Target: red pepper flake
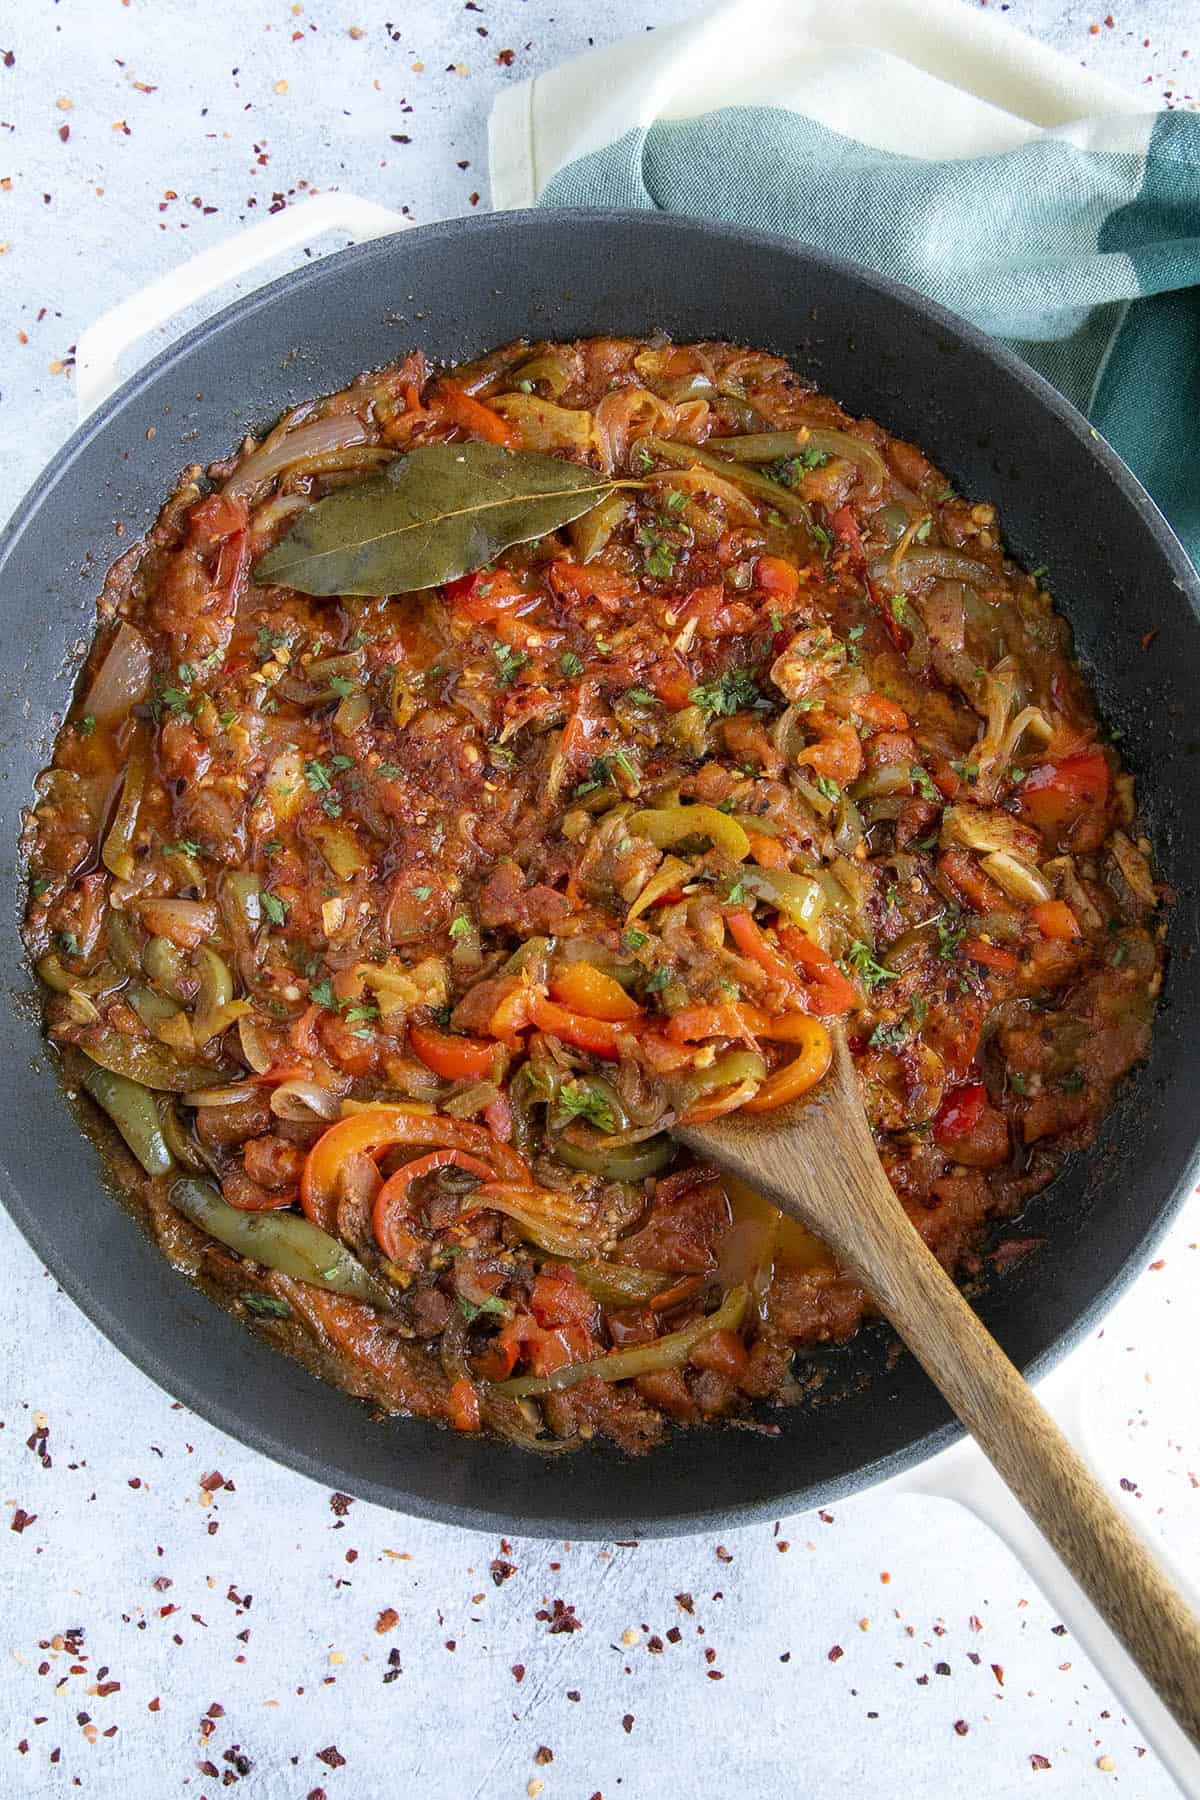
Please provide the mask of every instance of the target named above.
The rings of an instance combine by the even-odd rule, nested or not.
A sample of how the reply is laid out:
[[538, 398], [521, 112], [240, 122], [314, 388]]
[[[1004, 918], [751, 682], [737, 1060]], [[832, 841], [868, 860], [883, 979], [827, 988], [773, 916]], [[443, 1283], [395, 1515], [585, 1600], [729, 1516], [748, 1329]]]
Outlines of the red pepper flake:
[[38, 1515], [26, 1512], [23, 1508], [17, 1507], [14, 1512], [9, 1529], [19, 1534], [23, 1532], [36, 1521]]
[[155, 1578], [152, 1584], [153, 1588], [157, 1591], [162, 1592], [168, 1591], [173, 1584], [173, 1579], [161, 1574], [159, 1577]]
[[377, 1634], [383, 1635], [392, 1630], [397, 1624], [399, 1620], [399, 1615], [396, 1609], [392, 1607], [387, 1607], [380, 1612], [376, 1621], [375, 1630]]
[[1152, 643], [1158, 634], [1157, 627], [1142, 635], [1141, 640], [1141, 645], [1144, 652], [1149, 650]]
[[707, 1647], [704, 1652], [705, 1662], [711, 1665], [716, 1659], [716, 1653], [715, 1649], [711, 1647]]
[[499, 1587], [518, 1572], [517, 1566], [511, 1562], [497, 1557], [490, 1564], [490, 1573], [494, 1584]]
[[496, 64], [505, 67], [511, 67], [515, 59], [515, 51], [511, 48], [506, 48], [499, 51], [495, 58]]
[[478, 205], [480, 199], [480, 195], [477, 191], [473, 191], [468, 197], [469, 203], [472, 207]]
[[966, 1736], [969, 1731], [969, 1725], [964, 1719], [957, 1719], [954, 1724], [954, 1729], [957, 1735], [962, 1736]]
[[555, 1598], [549, 1611], [544, 1608], [538, 1609], [535, 1613], [535, 1618], [548, 1623], [548, 1636], [574, 1632], [582, 1628], [582, 1622], [576, 1618], [574, 1606], [566, 1604], [561, 1598]]
[[70, 129], [69, 125], [65, 124], [58, 128], [58, 134], [62, 142], [65, 143], [69, 140], [70, 134]]
[[220, 1471], [214, 1470], [203, 1475], [200, 1481], [200, 1487], [210, 1493], [222, 1489], [225, 1485], [225, 1479]]
[[305, 1800], [327, 1800], [326, 1791], [322, 1788], [318, 1787], [311, 1790]]
[[628, 1713], [623, 1716], [622, 1723], [623, 1728], [627, 1735], [631, 1733], [635, 1722], [635, 1715]]
[[339, 1492], [334, 1492], [330, 1498], [330, 1507], [337, 1519], [344, 1519], [350, 1507], [354, 1502], [353, 1497]]
[[681, 1592], [674, 1596], [676, 1603], [680, 1610], [689, 1615], [694, 1614], [694, 1606], [693, 1597], [690, 1592]]
[[707, 1671], [708, 1680], [719, 1681], [724, 1679], [723, 1673], [719, 1670], [711, 1669]]
[[335, 1745], [331, 1745], [316, 1753], [316, 1758], [324, 1763], [332, 1769], [338, 1768], [345, 1765], [347, 1759], [340, 1753]]
[[994, 1662], [990, 1666], [999, 1686], [1004, 1686], [1004, 1670], [1002, 1666]]
[[971, 1614], [968, 1621], [971, 1631], [977, 1633], [983, 1630], [982, 1622], [976, 1614]]
[[578, 1703], [581, 1699], [581, 1693], [577, 1690], [568, 1690], [565, 1697], [570, 1701]]
[[651, 1654], [663, 1654], [664, 1646], [662, 1638], [655, 1634], [650, 1637], [647, 1643], [647, 1651]]
[[818, 1516], [825, 1524], [832, 1524], [834, 1521], [834, 1516], [823, 1509], [818, 1509]]
[[15, 66], [16, 59], [13, 51], [10, 49], [1, 53], [4, 67], [11, 68]]
[[1161, 1271], [1166, 1265], [1166, 1259], [1160, 1258], [1150, 1264], [1149, 1267], [1150, 1271], [1155, 1272]]
[[935, 1665], [934, 1673], [941, 1677], [948, 1677], [952, 1674], [950, 1666], [947, 1662], [941, 1661]]
[[158, 1712], [161, 1707], [161, 1702], [159, 1697], [155, 1696], [148, 1704], [148, 1710], [154, 1713]]
[[1050, 1759], [1040, 1753], [1031, 1753], [1030, 1758], [1031, 1767], [1036, 1771], [1049, 1770], [1052, 1766]]
[[725, 1563], [731, 1563], [733, 1559], [732, 1553], [723, 1545], [717, 1545], [715, 1552], [717, 1559]]
[[121, 1690], [121, 1684], [119, 1681], [108, 1681], [97, 1684], [95, 1691], [99, 1697], [107, 1697], [113, 1693]]
[[536, 1751], [533, 1760], [539, 1766], [544, 1766], [552, 1763], [554, 1759], [553, 1752], [548, 1746], [540, 1745]]
[[128, 1486], [132, 1489], [136, 1490], [142, 1488], [142, 1481], [139, 1477], [128, 1478]]
[[1137, 1491], [1136, 1484], [1133, 1480], [1122, 1477], [1119, 1484], [1123, 1491], [1132, 1493]]
[[843, 1657], [844, 1651], [840, 1645], [836, 1644], [830, 1648], [827, 1654], [828, 1660], [834, 1664]]
[[672, 1626], [666, 1633], [667, 1640], [673, 1644], [677, 1644], [681, 1641], [682, 1635], [680, 1629], [676, 1626]]
[[521, 1683], [524, 1679], [526, 1671], [524, 1665], [519, 1664], [512, 1665], [511, 1672], [516, 1682]]
[[406, 145], [412, 142], [411, 136], [403, 134], [390, 134], [391, 141], [399, 144]]

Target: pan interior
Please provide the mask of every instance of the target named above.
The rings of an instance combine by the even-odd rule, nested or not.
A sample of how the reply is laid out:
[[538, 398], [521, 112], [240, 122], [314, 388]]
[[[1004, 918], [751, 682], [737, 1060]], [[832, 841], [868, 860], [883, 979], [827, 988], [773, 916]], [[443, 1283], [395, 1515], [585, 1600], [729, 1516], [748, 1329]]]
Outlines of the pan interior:
[[769, 1415], [778, 1436], [731, 1429], [679, 1433], [668, 1448], [633, 1463], [601, 1448], [543, 1463], [506, 1445], [459, 1437], [414, 1421], [373, 1422], [363, 1408], [270, 1350], [171, 1271], [131, 1217], [103, 1190], [97, 1153], [74, 1125], [41, 1036], [16, 929], [24, 901], [16, 850], [21, 815], [69, 697], [74, 665], [67, 647], [89, 640], [105, 567], [150, 525], [179, 468], [218, 457], [294, 403], [421, 346], [434, 360], [463, 359], [511, 338], [666, 332], [677, 338], [723, 337], [779, 352], [848, 407], [921, 444], [964, 494], [998, 504], [1010, 552], [1027, 566], [1044, 564], [1109, 728], [1119, 728], [1161, 874], [1171, 887], [1168, 981], [1148, 1064], [1130, 1080], [1097, 1145], [1030, 1206], [1021, 1228], [1045, 1245], [983, 1296], [980, 1312], [1020, 1367], [1036, 1372], [1082, 1334], [1130, 1274], [1188, 1185], [1196, 1135], [1192, 1074], [1200, 1049], [1195, 695], [1200, 689], [1200, 608], [1196, 576], [1146, 496], [1108, 448], [1038, 378], [920, 297], [776, 239], [657, 214], [518, 213], [428, 227], [331, 257], [240, 302], [158, 357], [70, 441], [22, 505], [0, 544], [0, 594], [7, 668], [0, 698], [0, 835], [9, 914], [0, 949], [9, 1004], [0, 1017], [0, 1094], [11, 1128], [0, 1143], [0, 1193], [34, 1248], [99, 1328], [164, 1388], [239, 1438], [322, 1481], [386, 1505], [463, 1524], [578, 1536], [669, 1532], [796, 1508], [850, 1492], [940, 1447], [957, 1429], [922, 1373], [874, 1329], [823, 1359], [823, 1391], [813, 1403]]

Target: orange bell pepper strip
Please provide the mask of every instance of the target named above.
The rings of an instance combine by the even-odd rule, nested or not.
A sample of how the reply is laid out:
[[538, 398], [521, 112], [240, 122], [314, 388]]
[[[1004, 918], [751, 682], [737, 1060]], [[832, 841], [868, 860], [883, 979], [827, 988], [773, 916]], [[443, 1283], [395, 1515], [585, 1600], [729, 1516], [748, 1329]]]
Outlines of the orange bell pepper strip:
[[346, 1156], [355, 1152], [373, 1155], [396, 1145], [452, 1148], [478, 1158], [503, 1179], [526, 1184], [532, 1179], [524, 1159], [480, 1125], [434, 1114], [417, 1114], [400, 1106], [383, 1104], [343, 1119], [330, 1126], [314, 1144], [304, 1164], [300, 1185], [301, 1205], [306, 1216], [324, 1230], [336, 1230], [337, 1177]]
[[453, 1429], [465, 1432], [474, 1432], [481, 1429], [482, 1422], [479, 1395], [471, 1381], [465, 1377], [459, 1377], [451, 1386], [446, 1401], [447, 1419]]
[[1043, 937], [1068, 941], [1078, 941], [1083, 936], [1073, 910], [1067, 903], [1060, 900], [1052, 900], [1036, 904], [1030, 910], [1030, 916]]
[[456, 1080], [487, 1077], [491, 1072], [496, 1048], [493, 1042], [443, 1032], [429, 1025], [414, 1022], [409, 1025], [409, 1037], [414, 1052], [431, 1070], [446, 1079]]
[[744, 827], [750, 846], [750, 855], [757, 866], [766, 869], [788, 868], [791, 864], [788, 852], [775, 838], [748, 827]]
[[978, 937], [968, 937], [962, 941], [962, 954], [969, 960], [997, 971], [1011, 973], [1018, 967], [1018, 959], [1013, 954]]
[[684, 1044], [702, 1041], [714, 1037], [735, 1038], [754, 1044], [757, 1029], [749, 1023], [752, 1015], [766, 1019], [757, 1009], [733, 1001], [719, 1005], [693, 1005], [684, 1007], [667, 1021], [665, 1029], [667, 1038], [674, 1043]]
[[777, 599], [788, 601], [795, 599], [799, 589], [799, 573], [796, 567], [785, 559], [774, 555], [767, 554], [758, 556], [754, 572], [754, 583], [759, 590]]
[[534, 989], [529, 1008], [530, 1021], [539, 1029], [593, 1055], [611, 1060], [619, 1060], [621, 1043], [629, 1037], [629, 1026], [590, 1017], [568, 1010]]
[[445, 1167], [459, 1167], [483, 1181], [492, 1179], [493, 1170], [485, 1163], [456, 1149], [438, 1149], [403, 1165], [380, 1188], [372, 1209], [372, 1229], [380, 1247], [391, 1262], [404, 1269], [415, 1268], [420, 1260], [420, 1243], [407, 1225], [412, 1202], [411, 1190], [414, 1182]]
[[617, 980], [587, 962], [557, 964], [549, 973], [549, 993], [560, 1005], [587, 1018], [615, 1023], [627, 1023], [641, 1016], [642, 1009], [631, 999]]
[[455, 425], [479, 439], [511, 449], [517, 448], [521, 442], [519, 432], [500, 415], [451, 382], [439, 381], [433, 388], [429, 404], [446, 422]]
[[1101, 749], [1093, 748], [1055, 762], [1047, 761], [1030, 769], [1020, 789], [1021, 811], [1042, 829], [1050, 830], [1068, 823], [1089, 807], [1100, 806], [1107, 801], [1111, 780], [1109, 766]]
[[752, 1113], [766, 1112], [795, 1100], [815, 1086], [827, 1073], [832, 1061], [832, 1042], [829, 1032], [818, 1018], [806, 1017], [807, 1036], [802, 1040], [803, 1046], [797, 1056], [767, 1078], [752, 1097], [743, 1103], [742, 1110]]
[[789, 990], [795, 989], [797, 982], [795, 971], [772, 946], [747, 910], [739, 908], [726, 913], [726, 924], [740, 952], [760, 967], [776, 982]]
[[519, 1033], [531, 1025], [530, 1007], [534, 991], [528, 980], [515, 981], [510, 992], [499, 1002], [489, 1021], [489, 1028], [495, 1036], [514, 1048], [519, 1045]]
[[852, 1010], [860, 1002], [855, 984], [846, 977], [828, 953], [794, 924], [781, 920], [776, 924], [780, 942], [802, 971], [805, 984], [802, 990], [803, 1002], [807, 1011], [822, 1016], [831, 1016]]
[[480, 622], [493, 620], [538, 601], [538, 596], [529, 594], [519, 581], [506, 570], [476, 571], [443, 585], [443, 594], [456, 613]]

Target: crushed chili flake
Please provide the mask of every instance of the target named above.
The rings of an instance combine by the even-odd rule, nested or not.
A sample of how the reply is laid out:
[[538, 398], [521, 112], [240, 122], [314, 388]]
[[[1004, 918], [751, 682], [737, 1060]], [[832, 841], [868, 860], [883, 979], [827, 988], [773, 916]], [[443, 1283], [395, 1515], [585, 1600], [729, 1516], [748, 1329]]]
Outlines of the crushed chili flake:
[[964, 1719], [959, 1719], [954, 1722], [954, 1729], [957, 1735], [962, 1736], [966, 1736], [969, 1731], [969, 1725]]
[[542, 1607], [535, 1612], [535, 1618], [548, 1624], [548, 1636], [574, 1632], [582, 1628], [582, 1621], [576, 1618], [574, 1606], [567, 1604], [560, 1598], [554, 1598], [550, 1611]]
[[354, 1502], [353, 1497], [339, 1492], [334, 1492], [330, 1498], [330, 1507], [337, 1519], [344, 1519], [350, 1507]]
[[535, 1763], [540, 1766], [544, 1766], [550, 1763], [554, 1760], [553, 1751], [547, 1746], [541, 1744], [536, 1751], [533, 1759]]
[[517, 1565], [501, 1558], [497, 1558], [492, 1560], [489, 1566], [489, 1571], [494, 1584], [499, 1588], [507, 1580], [517, 1573]]
[[395, 1627], [399, 1621], [398, 1611], [393, 1607], [388, 1607], [380, 1611], [375, 1624], [375, 1630], [377, 1634], [384, 1635]]
[[680, 1610], [690, 1615], [694, 1614], [694, 1606], [693, 1597], [690, 1592], [681, 1592], [674, 1596], [676, 1603]]
[[1040, 1753], [1031, 1753], [1029, 1759], [1032, 1768], [1036, 1771], [1046, 1770], [1052, 1767], [1051, 1760]]
[[37, 1520], [38, 1515], [27, 1511], [20, 1507], [16, 1507], [10, 1525], [10, 1529], [18, 1534], [22, 1533]]
[[622, 1723], [623, 1728], [627, 1735], [631, 1733], [635, 1722], [635, 1716], [628, 1713], [623, 1716]]
[[516, 1682], [521, 1683], [524, 1679], [526, 1671], [524, 1665], [518, 1663], [511, 1666], [511, 1672]]
[[716, 1557], [724, 1563], [730, 1563], [733, 1559], [732, 1553], [723, 1545], [717, 1545], [715, 1551]]
[[844, 1654], [843, 1648], [840, 1645], [834, 1644], [827, 1653], [827, 1657], [830, 1662], [836, 1662], [841, 1659]]
[[331, 1745], [316, 1753], [316, 1759], [323, 1762], [333, 1770], [345, 1765], [347, 1759], [340, 1753], [335, 1745]]

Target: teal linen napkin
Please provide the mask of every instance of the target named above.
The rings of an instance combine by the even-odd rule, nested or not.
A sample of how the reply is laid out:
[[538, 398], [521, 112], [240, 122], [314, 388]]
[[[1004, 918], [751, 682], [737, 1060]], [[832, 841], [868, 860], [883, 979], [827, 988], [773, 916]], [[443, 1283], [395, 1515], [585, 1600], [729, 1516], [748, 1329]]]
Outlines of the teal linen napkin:
[[789, 109], [737, 106], [686, 120], [659, 120], [583, 157], [552, 175], [540, 198], [547, 206], [624, 206], [719, 218], [785, 233], [913, 286], [1008, 344], [1082, 409], [1150, 490], [1192, 556], [1200, 565], [1200, 117], [1182, 112], [1100, 121], [988, 155], [932, 161], [871, 148]]

